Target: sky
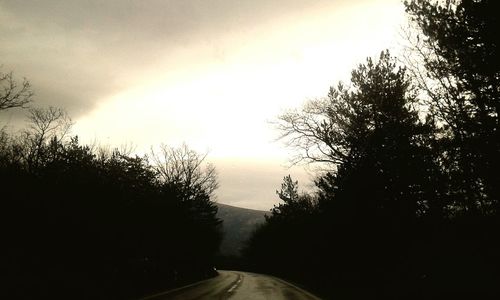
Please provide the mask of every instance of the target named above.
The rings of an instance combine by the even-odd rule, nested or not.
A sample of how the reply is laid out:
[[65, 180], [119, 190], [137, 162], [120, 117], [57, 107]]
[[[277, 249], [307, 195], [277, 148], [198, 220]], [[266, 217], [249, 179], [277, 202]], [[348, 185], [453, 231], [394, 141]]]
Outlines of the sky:
[[[207, 160], [215, 164], [219, 175], [220, 187], [217, 192], [217, 202], [243, 207], [267, 210], [279, 202], [276, 193], [284, 176], [291, 174], [305, 190], [312, 187], [314, 173], [306, 166], [290, 167], [289, 160], [294, 152], [275, 139], [280, 135], [271, 123], [283, 112], [300, 106], [309, 99], [326, 96], [329, 88], [340, 80], [347, 81], [353, 68], [370, 56], [377, 56], [383, 49], [397, 50], [401, 27], [405, 20], [403, 4], [397, 0], [41, 0], [0, 0], [0, 71], [13, 71], [15, 76], [28, 78], [35, 92], [34, 106], [54, 106], [66, 109], [75, 123], [72, 133], [85, 143], [97, 142], [113, 146], [132, 145], [136, 153], [145, 153], [161, 143], [174, 146], [184, 143], [202, 153], [208, 152]], [[11, 110], [0, 115], [2, 125], [15, 126], [24, 119], [22, 111]]]

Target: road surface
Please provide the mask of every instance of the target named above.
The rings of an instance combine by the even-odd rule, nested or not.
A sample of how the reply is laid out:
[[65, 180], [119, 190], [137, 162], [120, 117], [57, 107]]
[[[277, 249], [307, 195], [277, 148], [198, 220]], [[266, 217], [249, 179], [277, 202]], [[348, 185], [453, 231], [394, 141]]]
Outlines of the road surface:
[[229, 299], [234, 300], [247, 299], [252, 300], [267, 299], [278, 300], [282, 299], [305, 300], [319, 299], [311, 294], [293, 285], [275, 277], [259, 274], [235, 271], [219, 271], [219, 276], [181, 288], [147, 297], [141, 300], [154, 300], [177, 299], [181, 300], [200, 299]]

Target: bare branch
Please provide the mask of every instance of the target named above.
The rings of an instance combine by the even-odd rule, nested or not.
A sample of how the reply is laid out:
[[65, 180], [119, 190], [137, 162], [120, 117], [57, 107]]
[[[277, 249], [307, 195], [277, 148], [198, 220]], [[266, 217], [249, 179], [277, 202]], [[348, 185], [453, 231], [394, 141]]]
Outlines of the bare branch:
[[164, 183], [175, 185], [180, 188], [185, 195], [186, 199], [196, 196], [197, 193], [203, 193], [209, 196], [214, 196], [213, 194], [218, 187], [217, 173], [215, 167], [210, 164], [205, 164], [206, 154], [200, 154], [190, 149], [184, 144], [180, 147], [176, 148], [162, 144], [157, 152], [151, 149], [151, 156], [156, 172], [160, 175], [161, 179]]
[[73, 123], [71, 119], [63, 109], [52, 107], [47, 108], [34, 108], [30, 109], [28, 118], [29, 122], [29, 128], [22, 133], [22, 140], [26, 149], [25, 158], [29, 165], [37, 166], [44, 154], [43, 152], [44, 146], [51, 142], [55, 142], [55, 144], [59, 144], [68, 137]]
[[33, 93], [30, 83], [24, 78], [20, 86], [13, 77], [12, 72], [6, 73], [0, 72], [0, 111], [8, 109], [17, 107], [24, 108], [32, 101]]

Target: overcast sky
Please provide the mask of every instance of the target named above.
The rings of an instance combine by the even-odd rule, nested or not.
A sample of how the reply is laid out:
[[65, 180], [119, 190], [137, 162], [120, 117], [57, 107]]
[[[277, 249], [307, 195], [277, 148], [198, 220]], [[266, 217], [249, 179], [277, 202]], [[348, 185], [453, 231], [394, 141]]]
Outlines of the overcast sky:
[[[306, 186], [311, 176], [299, 167], [285, 168], [291, 151], [275, 140], [278, 134], [270, 124], [281, 111], [301, 105], [307, 99], [325, 96], [330, 86], [349, 78], [350, 70], [367, 57], [377, 55], [383, 48], [396, 49], [399, 29], [404, 19], [404, 10], [400, 0], [123, 0], [0, 0], [0, 63], [3, 71], [13, 71], [16, 76], [28, 78], [35, 89], [35, 106], [58, 106], [66, 109], [76, 123], [73, 132], [85, 142], [97, 141], [114, 146], [133, 143], [139, 153], [161, 143], [176, 145], [184, 142], [200, 152], [209, 151], [208, 159], [216, 165], [220, 177], [219, 202], [245, 207], [268, 210], [277, 200], [275, 192], [284, 176], [290, 173]], [[1, 125], [18, 123], [19, 112], [12, 111], [1, 114]]]

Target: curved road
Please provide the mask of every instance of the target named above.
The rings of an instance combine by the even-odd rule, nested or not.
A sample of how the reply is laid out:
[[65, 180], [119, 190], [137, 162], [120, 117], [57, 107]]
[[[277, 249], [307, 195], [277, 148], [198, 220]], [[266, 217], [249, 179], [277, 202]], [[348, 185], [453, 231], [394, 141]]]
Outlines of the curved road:
[[256, 300], [261, 299], [274, 299], [272, 300], [287, 299], [302, 300], [319, 299], [311, 294], [293, 285], [275, 277], [259, 274], [235, 271], [219, 271], [219, 276], [206, 280], [184, 287], [147, 297], [141, 300], [153, 300], [176, 299], [188, 300], [193, 299], [229, 299], [233, 300], [246, 299]]

